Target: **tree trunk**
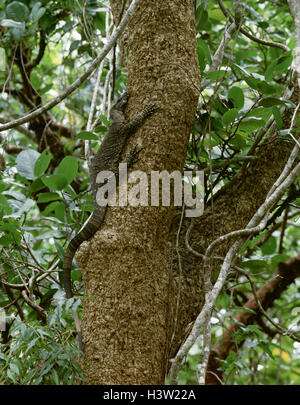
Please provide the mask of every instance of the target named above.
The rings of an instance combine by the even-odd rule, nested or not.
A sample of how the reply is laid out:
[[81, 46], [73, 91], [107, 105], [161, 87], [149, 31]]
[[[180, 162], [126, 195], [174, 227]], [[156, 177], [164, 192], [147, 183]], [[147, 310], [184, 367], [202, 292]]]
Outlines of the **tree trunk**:
[[[83, 326], [85, 353], [85, 367], [88, 372], [89, 384], [160, 384], [164, 382], [164, 375], [170, 364], [169, 360], [174, 356], [187, 335], [190, 324], [195, 320], [203, 305], [202, 259], [192, 254], [185, 244], [185, 236], [190, 220], [184, 220], [180, 230], [179, 248], [175, 249], [181, 213], [172, 207], [109, 208], [104, 225], [90, 242], [82, 244], [77, 257], [83, 270], [86, 296], [93, 298], [84, 300]], [[182, 170], [187, 148], [191, 126], [198, 99], [199, 77], [194, 24], [194, 1], [142, 1], [128, 28], [128, 87], [130, 98], [126, 113], [130, 119], [146, 104], [153, 102], [160, 108], [145, 124], [129, 143], [127, 153], [136, 144], [144, 148], [134, 169], [144, 170], [148, 175], [151, 170]], [[258, 159], [246, 165], [243, 171], [219, 193], [213, 204], [206, 207], [203, 216], [197, 218], [189, 240], [193, 249], [203, 254], [210, 243], [219, 236], [245, 227], [255, 212], [265, 199], [269, 190], [282, 171], [290, 151], [290, 145], [274, 131], [266, 135], [266, 141], [253, 152]], [[214, 253], [221, 256], [225, 255], [234, 240], [227, 240]], [[295, 83], [295, 89], [291, 98], [297, 105], [299, 98], [299, 89]], [[289, 127], [291, 113], [287, 112], [283, 118], [285, 128]], [[111, 0], [112, 10], [120, 8], [118, 0]], [[216, 270], [220, 262], [216, 262], [213, 266]]]
[[[170, 286], [172, 261], [170, 257], [168, 244], [174, 213], [174, 207], [114, 207], [108, 210], [104, 225], [90, 241], [82, 244], [76, 257], [83, 271], [85, 294], [83, 317], [84, 364], [89, 384], [163, 384], [164, 380], [171, 329], [169, 299], [174, 290]], [[148, 173], [152, 170], [182, 171], [199, 94], [199, 71], [196, 42], [194, 7], [194, 0], [150, 0], [141, 2], [128, 28], [128, 38], [129, 50], [127, 87], [130, 97], [126, 114], [130, 119], [148, 103], [155, 103], [159, 109], [143, 126], [129, 142], [126, 153], [135, 145], [144, 148], [134, 169]], [[112, 7], [117, 4], [112, 1]]]

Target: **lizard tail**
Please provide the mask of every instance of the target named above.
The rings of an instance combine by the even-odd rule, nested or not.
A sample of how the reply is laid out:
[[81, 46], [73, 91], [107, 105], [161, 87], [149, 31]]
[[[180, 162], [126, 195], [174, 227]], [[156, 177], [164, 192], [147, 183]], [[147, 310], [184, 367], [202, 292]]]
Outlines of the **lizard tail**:
[[75, 254], [77, 250], [81, 243], [91, 238], [95, 234], [98, 229], [104, 218], [105, 213], [103, 209], [95, 209], [79, 232], [70, 242], [66, 250], [63, 262], [63, 272], [64, 290], [65, 288], [67, 298], [73, 297], [72, 287], [71, 280], [71, 271], [72, 261]]

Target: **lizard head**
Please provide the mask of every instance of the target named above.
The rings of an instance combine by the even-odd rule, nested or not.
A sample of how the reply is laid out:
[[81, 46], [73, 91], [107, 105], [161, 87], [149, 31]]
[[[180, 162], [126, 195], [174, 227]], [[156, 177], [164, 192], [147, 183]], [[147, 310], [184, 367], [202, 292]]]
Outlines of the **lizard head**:
[[126, 90], [112, 108], [112, 110], [119, 110], [123, 112], [124, 112], [125, 108], [129, 98], [129, 94]]
[[113, 122], [117, 123], [118, 122], [122, 122], [125, 120], [124, 113], [125, 108], [128, 101], [129, 95], [130, 94], [126, 91], [125, 91], [120, 98], [112, 108], [111, 107], [110, 114], [110, 118], [111, 118]]

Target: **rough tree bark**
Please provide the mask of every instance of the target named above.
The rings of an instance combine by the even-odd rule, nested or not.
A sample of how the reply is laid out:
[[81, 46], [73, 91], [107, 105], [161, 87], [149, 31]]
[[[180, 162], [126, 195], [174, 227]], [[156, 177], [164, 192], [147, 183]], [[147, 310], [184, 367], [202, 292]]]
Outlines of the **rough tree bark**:
[[[184, 239], [190, 220], [184, 220], [180, 232], [179, 251], [176, 250], [176, 238], [181, 212], [167, 207], [110, 208], [106, 217], [105, 224], [91, 241], [82, 245], [77, 256], [84, 274], [85, 294], [94, 298], [84, 300], [83, 327], [85, 351], [84, 364], [91, 384], [163, 384], [165, 371], [187, 334], [189, 324], [195, 320], [203, 305], [202, 260], [187, 249]], [[128, 68], [128, 89], [131, 95], [127, 113], [130, 118], [146, 103], [155, 102], [160, 109], [143, 127], [131, 141], [128, 150], [136, 143], [144, 148], [136, 168], [145, 171], [166, 169], [170, 172], [182, 169], [187, 147], [190, 129], [198, 99], [199, 78], [194, 25], [194, 1], [152, 1], [142, 1], [129, 27], [128, 34], [129, 55]], [[271, 187], [282, 171], [290, 151], [290, 145], [273, 131], [266, 136], [266, 141], [257, 147], [255, 153], [257, 160], [246, 165], [244, 169], [218, 196], [213, 205], [207, 206], [203, 216], [197, 219], [190, 240], [191, 246], [200, 253], [204, 253], [209, 244], [219, 236], [245, 227], [257, 209], [264, 201]], [[224, 256], [234, 240], [229, 240], [220, 246], [215, 253]], [[299, 103], [299, 90], [295, 80], [292, 101]], [[291, 116], [291, 111], [283, 117], [285, 129], [289, 127]], [[111, 0], [112, 9], [119, 10], [118, 0]], [[175, 317], [177, 301], [179, 300], [178, 313]]]
[[[89, 384], [164, 384], [168, 333], [169, 329], [170, 259], [168, 255], [168, 242], [174, 211], [172, 207], [120, 207], [109, 209], [104, 225], [91, 241], [83, 244], [77, 254], [77, 259], [83, 271], [85, 287], [85, 296], [93, 298], [84, 300], [83, 320], [84, 362]], [[128, 38], [129, 50], [127, 88], [131, 95], [126, 113], [130, 119], [147, 103], [154, 102], [159, 108], [129, 143], [127, 152], [136, 144], [144, 148], [140, 155], [140, 160], [134, 169], [142, 170], [148, 174], [153, 170], [182, 170], [186, 154], [190, 131], [198, 101], [199, 71], [196, 44], [194, 0], [150, 0], [142, 1], [128, 27]], [[188, 68], [189, 76], [179, 67]], [[112, 1], [112, 6], [117, 6], [116, 1]]]

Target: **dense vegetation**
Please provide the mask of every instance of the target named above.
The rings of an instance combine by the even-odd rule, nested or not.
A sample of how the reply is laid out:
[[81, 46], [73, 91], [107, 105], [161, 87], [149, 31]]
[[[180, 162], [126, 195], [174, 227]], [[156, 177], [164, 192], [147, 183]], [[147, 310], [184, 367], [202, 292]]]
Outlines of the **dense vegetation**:
[[[71, 384], [83, 374], [73, 355], [78, 353], [75, 337], [72, 313], [82, 304], [79, 296], [83, 290], [81, 272], [74, 262], [72, 276], [77, 293], [77, 298], [66, 300], [62, 286], [61, 266], [67, 240], [79, 230], [93, 209], [84, 150], [85, 140], [90, 141], [91, 151], [97, 148], [109, 124], [107, 112], [111, 104], [126, 88], [127, 72], [118, 47], [114, 47], [99, 68], [97, 73], [85, 80], [69, 97], [31, 121], [0, 133], [0, 312], [3, 321], [0, 344], [0, 384]], [[196, 0], [197, 47], [202, 80], [201, 96], [191, 135], [185, 168], [195, 167], [206, 172], [205, 203], [209, 204], [212, 197], [255, 157], [254, 146], [261, 143], [274, 121], [279, 135], [292, 147], [299, 132], [300, 119], [296, 115], [287, 127], [283, 110], [293, 115], [299, 101], [290, 101], [287, 91], [291, 82], [291, 66], [295, 44], [293, 20], [287, 1], [251, 1], [246, 2], [242, 28], [248, 36], [240, 32], [233, 32], [218, 65], [214, 66], [216, 52], [230, 23], [223, 12], [232, 10], [232, 2]], [[292, 278], [270, 298], [265, 307], [273, 325], [254, 307], [244, 308], [245, 303], [278, 272], [283, 261], [288, 268], [290, 259], [299, 256], [300, 181], [293, 183], [273, 208], [265, 229], [247, 240], [243, 248], [242, 272], [232, 274], [227, 280], [214, 308], [211, 333], [213, 346], [231, 324], [235, 324], [233, 346], [222, 361], [224, 384], [300, 384], [300, 342], [296, 335], [299, 328], [300, 295], [299, 290], [299, 257]], [[83, 73], [109, 38], [113, 27], [107, 1], [87, 0], [33, 0], [15, 1], [1, 0], [0, 5], [0, 123], [5, 124], [29, 112], [59, 95]], [[201, 336], [190, 352], [178, 379], [181, 384], [196, 384], [201, 352]], [[253, 316], [246, 322], [236, 316], [242, 312]]]

